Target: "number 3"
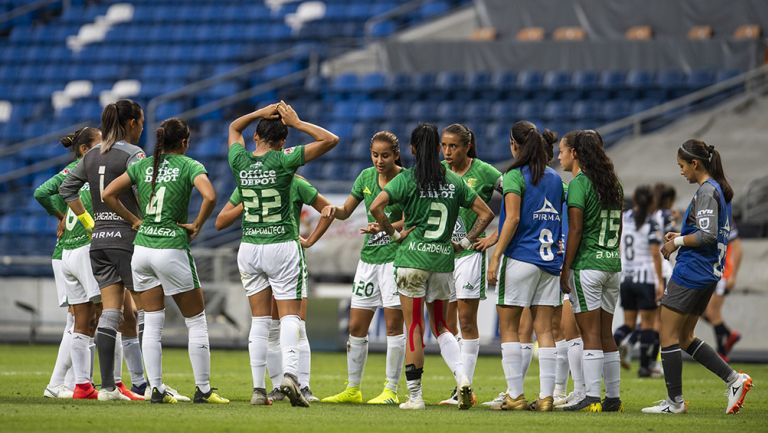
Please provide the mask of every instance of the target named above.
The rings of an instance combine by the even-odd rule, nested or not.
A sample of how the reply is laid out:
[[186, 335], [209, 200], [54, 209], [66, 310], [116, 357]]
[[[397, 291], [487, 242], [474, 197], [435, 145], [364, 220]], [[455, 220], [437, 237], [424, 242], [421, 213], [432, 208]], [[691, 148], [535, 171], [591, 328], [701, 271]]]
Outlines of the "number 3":
[[444, 234], [448, 212], [447, 207], [442, 203], [433, 202], [430, 206], [430, 212], [435, 211], [441, 214], [438, 216], [430, 216], [427, 221], [427, 225], [436, 226], [438, 227], [434, 230], [429, 230], [425, 231], [424, 236], [425, 239], [438, 239]]

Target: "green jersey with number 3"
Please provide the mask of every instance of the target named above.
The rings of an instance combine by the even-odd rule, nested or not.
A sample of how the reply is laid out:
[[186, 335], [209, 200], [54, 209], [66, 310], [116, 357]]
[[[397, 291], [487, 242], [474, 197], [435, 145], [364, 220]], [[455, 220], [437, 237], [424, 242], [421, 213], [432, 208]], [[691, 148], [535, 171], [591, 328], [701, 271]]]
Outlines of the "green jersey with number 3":
[[604, 208], [599, 201], [598, 195], [591, 181], [587, 176], [581, 172], [568, 184], [567, 199], [568, 208], [575, 207], [581, 209], [583, 213], [583, 234], [572, 268], [576, 270], [590, 269], [611, 272], [621, 272], [621, 262], [619, 248], [622, 214], [621, 208]]
[[[66, 167], [46, 181], [35, 190], [34, 197], [50, 215], [65, 214], [67, 217], [71, 211], [63, 200], [59, 195], [59, 188], [71, 170], [78, 164], [79, 160], [75, 160], [70, 163]], [[61, 261], [63, 248], [62, 239], [57, 239], [52, 255], [52, 259]]]
[[[319, 194], [317, 189], [311, 183], [301, 176], [295, 175], [291, 184], [291, 201], [293, 205], [293, 214], [295, 225], [296, 236], [300, 236], [300, 216], [303, 205], [312, 205]], [[229, 201], [234, 207], [242, 203], [242, 197], [239, 190], [235, 189], [230, 196]]]
[[[397, 247], [397, 243], [392, 243], [390, 238], [383, 230], [375, 235], [366, 234], [361, 254], [361, 261], [370, 264], [380, 264], [392, 262], [395, 258]], [[356, 200], [364, 202], [368, 221], [370, 224], [376, 222], [375, 218], [370, 214], [370, 206], [374, 200], [382, 190], [379, 183], [378, 171], [374, 167], [370, 167], [365, 169], [359, 174], [354, 183], [350, 193]], [[401, 220], [403, 214], [401, 205], [394, 205], [390, 204], [385, 209], [385, 213], [390, 222], [395, 222]]]
[[445, 182], [434, 190], [420, 190], [412, 170], [408, 169], [403, 171], [385, 186], [384, 191], [388, 193], [391, 204], [400, 204], [406, 217], [405, 228], [416, 227], [399, 245], [394, 262], [395, 267], [413, 268], [436, 272], [452, 272], [454, 268], [454, 250], [451, 243], [452, 233], [461, 207], [470, 208], [477, 195], [460, 177], [448, 170], [445, 175]]
[[298, 236], [294, 227], [293, 206], [291, 200], [291, 185], [296, 169], [304, 164], [304, 146], [298, 146], [278, 151], [271, 150], [262, 155], [256, 156], [246, 150], [242, 144], [235, 143], [230, 146], [228, 160], [243, 200], [244, 208], [242, 224], [243, 233], [242, 242], [257, 244], [269, 244], [297, 240]]
[[[493, 166], [477, 158], [473, 158], [468, 169], [461, 177], [470, 188], [486, 203], [490, 202], [494, 190], [499, 183], [502, 174]], [[452, 242], [458, 242], [464, 238], [474, 225], [477, 219], [477, 214], [470, 209], [461, 208], [453, 231]], [[464, 250], [456, 253], [457, 258], [463, 257], [479, 252], [472, 250]], [[450, 170], [449, 164], [444, 160], [443, 164], [446, 170]], [[482, 233], [479, 237], [484, 237], [486, 233]]]
[[145, 158], [129, 167], [127, 173], [132, 183], [137, 187], [139, 208], [143, 213], [143, 220], [134, 241], [135, 245], [158, 249], [185, 249], [189, 247], [188, 233], [177, 224], [187, 224], [189, 201], [194, 185], [194, 178], [207, 172], [203, 165], [195, 160], [186, 156], [177, 154], [164, 154], [159, 165], [154, 192], [152, 190], [152, 180], [154, 157]]

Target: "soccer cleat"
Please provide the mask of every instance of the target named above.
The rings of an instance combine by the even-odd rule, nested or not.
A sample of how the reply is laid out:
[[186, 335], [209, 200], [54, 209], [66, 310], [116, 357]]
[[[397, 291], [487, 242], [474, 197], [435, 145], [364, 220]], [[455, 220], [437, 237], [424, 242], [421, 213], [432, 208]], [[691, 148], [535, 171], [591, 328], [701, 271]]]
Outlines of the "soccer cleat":
[[[134, 384], [132, 384], [131, 389], [132, 392], [139, 395], [144, 396], [145, 400], [147, 399], [146, 392], [148, 387], [148, 383], [144, 382], [143, 384], [138, 386]], [[151, 394], [150, 397], [151, 399]]]
[[631, 363], [632, 359], [631, 348], [627, 343], [621, 343], [618, 348], [620, 360], [621, 367], [627, 370], [631, 369]]
[[312, 402], [318, 402], [319, 400], [312, 392], [310, 388], [306, 386], [300, 389], [300, 391], [306, 400], [311, 403]]
[[309, 403], [302, 394], [299, 387], [298, 380], [293, 374], [285, 373], [280, 387], [281, 391], [286, 395], [293, 407], [309, 407]]
[[98, 399], [98, 392], [91, 383], [87, 382], [89, 383], [77, 384], [75, 388], [72, 399]]
[[496, 396], [493, 400], [487, 401], [482, 403], [483, 406], [488, 406], [490, 409], [495, 410], [500, 410], [501, 408], [501, 404], [502, 404], [507, 393], [505, 392], [501, 392], [503, 393], [499, 393], [497, 397]]
[[641, 410], [642, 413], [653, 414], [682, 414], [687, 413], [687, 402], [677, 403], [672, 402], [667, 399], [665, 399], [657, 402], [656, 406], [646, 407]]
[[602, 412], [624, 412], [624, 405], [620, 398], [613, 398], [605, 397], [601, 403]]
[[551, 395], [550, 397], [546, 397], [542, 399], [538, 399], [532, 402], [529, 406], [529, 410], [533, 411], [542, 412], [549, 412], [553, 411], [554, 407], [554, 399]]
[[162, 392], [159, 391], [158, 388], [154, 387], [151, 392], [151, 400], [150, 400], [152, 404], [177, 404], [178, 400], [171, 394], [167, 388]]
[[506, 394], [504, 400], [498, 409], [508, 411], [520, 411], [528, 409], [528, 403], [523, 394], [522, 394], [515, 398], [513, 398], [508, 394]]
[[461, 410], [468, 410], [473, 406], [476, 401], [476, 396], [473, 402], [474, 392], [473, 394], [472, 390], [468, 380], [463, 380], [461, 386], [459, 387], [457, 395], [458, 399], [458, 408]]
[[555, 408], [563, 408], [577, 403], [586, 397], [586, 394], [582, 392], [577, 392], [573, 391], [566, 396], [565, 399], [555, 399], [554, 404]]
[[252, 396], [250, 402], [251, 405], [262, 405], [267, 406], [272, 405], [272, 400], [267, 394], [265, 388], [253, 388]]
[[394, 404], [399, 404], [399, 399], [397, 393], [388, 388], [385, 387], [383, 391], [376, 397], [368, 401], [367, 400], [367, 404], [377, 404], [381, 405]]
[[439, 402], [438, 405], [459, 405], [457, 388], [454, 388], [451, 393], [451, 396], [447, 399]]
[[43, 396], [47, 398], [65, 399], [69, 399], [73, 398], [73, 391], [68, 388], [63, 384], [56, 386], [52, 387], [48, 385], [44, 391]]
[[268, 394], [268, 398], [272, 401], [274, 402], [277, 401], [281, 401], [285, 399], [285, 394], [277, 387], [276, 387], [272, 389], [272, 391]]
[[143, 395], [139, 395], [134, 393], [126, 387], [125, 386], [122, 382], [117, 382], [116, 387], [120, 392], [122, 394], [132, 401], [144, 401], [144, 399]]
[[599, 397], [595, 397], [585, 396], [582, 400], [574, 404], [568, 406], [562, 407], [562, 410], [567, 411], [578, 411], [596, 413], [602, 412], [602, 406]]
[[353, 387], [347, 386], [343, 391], [335, 395], [327, 397], [322, 399], [321, 402], [326, 403], [348, 403], [359, 404], [363, 402], [363, 399], [361, 391], [359, 387]]
[[[165, 384], [161, 384], [169, 394], [170, 394], [179, 402], [190, 402], [191, 400], [190, 398], [181, 394], [176, 390]], [[150, 400], [152, 395], [152, 388], [148, 385], [145, 390], [144, 396], [145, 400]]]
[[210, 388], [209, 393], [203, 393], [196, 385], [195, 393], [193, 399], [194, 403], [223, 404], [227, 404], [231, 401], [222, 397], [218, 393], [214, 392], [217, 388]]
[[726, 355], [732, 351], [734, 345], [739, 342], [742, 337], [740, 333], [734, 330], [732, 330], [729, 335], [725, 342], [724, 346]]
[[423, 410], [426, 408], [425, 403], [422, 398], [416, 399], [409, 398], [406, 402], [400, 404], [398, 408], [405, 410]]
[[122, 394], [116, 386], [111, 392], [103, 388], [100, 391], [99, 389], [98, 398], [99, 401], [109, 401], [113, 400], [122, 401], [130, 401], [130, 398]]
[[738, 378], [727, 386], [727, 391], [728, 403], [726, 409], [726, 414], [736, 414], [743, 406], [746, 395], [753, 386], [753, 380], [747, 373], [739, 373]]

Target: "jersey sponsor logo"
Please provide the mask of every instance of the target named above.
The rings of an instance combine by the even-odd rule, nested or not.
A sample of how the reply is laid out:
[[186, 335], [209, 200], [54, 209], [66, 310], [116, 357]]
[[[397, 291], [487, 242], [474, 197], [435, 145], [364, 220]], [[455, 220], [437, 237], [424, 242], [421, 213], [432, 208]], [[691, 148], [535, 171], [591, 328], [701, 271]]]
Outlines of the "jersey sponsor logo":
[[454, 198], [456, 186], [453, 184], [441, 184], [438, 189], [426, 190], [420, 191], [420, 198], [433, 198], [431, 199], [440, 198]]
[[363, 190], [363, 194], [370, 195], [372, 194], [372, 192], [366, 185]]
[[383, 246], [391, 244], [391, 238], [383, 231], [371, 235], [368, 240], [367, 246]]
[[708, 217], [702, 217], [698, 218], [698, 225], [702, 230], [709, 231], [710, 227], [710, 218]]
[[150, 236], [169, 237], [177, 237], [178, 234], [176, 230], [172, 228], [157, 227], [145, 226], [141, 226], [138, 233]]
[[453, 255], [454, 252], [452, 246], [442, 244], [419, 242], [411, 242], [408, 247], [410, 251], [414, 251], [430, 253], [446, 255]]
[[[178, 178], [180, 174], [180, 168], [176, 167], [171, 167], [169, 160], [164, 160], [158, 169], [158, 173], [155, 182], [158, 183], [175, 182]], [[145, 171], [145, 183], [152, 183], [152, 176], [154, 171], [153, 167], [148, 167]]]
[[244, 230], [244, 236], [263, 236], [282, 235], [286, 233], [286, 229], [285, 226], [271, 226], [267, 227], [249, 227]]
[[118, 238], [122, 238], [122, 233], [119, 231], [102, 231], [100, 232], [96, 232], [92, 233], [92, 239], [103, 239]]
[[452, 241], [457, 243], [461, 241], [466, 235], [466, 228], [462, 218], [458, 217], [455, 224], [454, 229], [452, 236]]
[[543, 203], [540, 209], [534, 212], [533, 217], [534, 220], [543, 221], [560, 221], [560, 215], [557, 209], [545, 197]]
[[113, 212], [98, 212], [93, 215], [95, 221], [123, 221], [123, 218]]
[[252, 170], [242, 170], [239, 172], [240, 186], [243, 187], [263, 185], [272, 185], [276, 184], [277, 172], [274, 170], [250, 169]]

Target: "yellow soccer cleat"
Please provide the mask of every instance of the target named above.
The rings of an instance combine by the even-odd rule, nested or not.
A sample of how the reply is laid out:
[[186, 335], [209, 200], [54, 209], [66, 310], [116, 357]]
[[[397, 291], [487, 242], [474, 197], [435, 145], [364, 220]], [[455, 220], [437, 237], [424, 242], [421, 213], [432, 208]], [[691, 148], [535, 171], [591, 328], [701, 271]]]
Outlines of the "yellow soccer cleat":
[[151, 398], [150, 402], [154, 404], [177, 404], [178, 402], [176, 398], [172, 394], [166, 390], [161, 391], [156, 387], [152, 388]]
[[359, 404], [363, 403], [363, 399], [361, 391], [359, 387], [348, 387], [343, 391], [335, 395], [324, 398], [320, 401], [323, 403], [344, 403]]
[[208, 393], [204, 393], [200, 391], [199, 387], [196, 387], [193, 402], [196, 403], [221, 404], [227, 404], [231, 401], [222, 397], [217, 393], [215, 392], [216, 388], [211, 388]]
[[376, 397], [368, 401], [367, 404], [377, 404], [382, 405], [399, 404], [399, 399], [397, 393], [388, 388], [385, 387], [383, 391]]
[[[528, 403], [523, 394], [522, 394], [515, 398], [513, 398], [508, 394], [506, 394], [503, 401], [499, 407], [499, 410], [510, 411], [517, 411], [528, 410]], [[494, 407], [491, 408], [494, 409]]]

